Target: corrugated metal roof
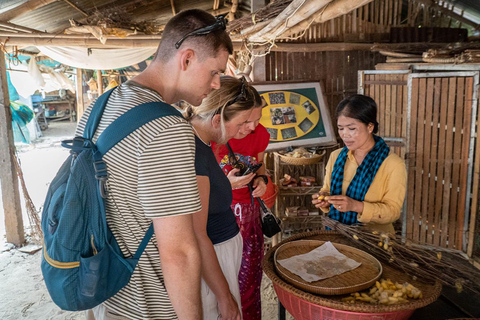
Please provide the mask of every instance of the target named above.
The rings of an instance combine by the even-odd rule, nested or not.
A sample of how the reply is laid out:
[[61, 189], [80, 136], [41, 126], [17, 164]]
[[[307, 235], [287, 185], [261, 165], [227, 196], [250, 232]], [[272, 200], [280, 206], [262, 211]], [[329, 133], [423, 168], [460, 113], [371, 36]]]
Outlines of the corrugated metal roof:
[[[96, 11], [109, 10], [116, 8], [120, 12], [127, 13], [133, 22], [150, 21], [163, 25], [173, 16], [170, 0], [77, 0], [72, 2], [83, 11], [90, 15]], [[83, 14], [64, 1], [56, 1], [49, 4], [22, 15], [11, 20], [10, 22], [18, 25], [51, 33], [57, 33], [62, 31], [70, 26], [69, 19], [74, 19], [79, 22], [86, 17]], [[213, 0], [175, 0], [174, 4], [176, 12], [187, 9], [196, 8], [206, 10], [212, 10]], [[15, 4], [20, 4], [25, 1], [21, 0], [2, 0], [0, 9], [0, 13], [6, 11], [4, 8], [12, 9]], [[3, 1], [9, 2], [5, 4]]]
[[[480, 0], [450, 0], [446, 2], [448, 2], [454, 5], [456, 9], [455, 10], [456, 13], [463, 14], [464, 17], [478, 24], [480, 24]], [[463, 13], [460, 11], [464, 10], [464, 12]]]
[[[170, 0], [70, 0], [80, 9], [90, 15], [97, 11], [110, 10], [116, 8], [118, 11], [128, 13], [133, 22], [153, 21], [159, 25], [163, 25], [173, 16], [171, 7]], [[51, 33], [60, 33], [66, 28], [70, 26], [69, 19], [80, 21], [86, 17], [83, 14], [64, 1], [59, 0], [12, 19], [10, 22], [22, 26]], [[480, 0], [445, 0], [445, 2], [455, 5], [455, 12], [463, 15], [468, 19], [480, 25]], [[213, 0], [174, 0], [176, 12], [186, 9], [193, 8], [197, 8], [205, 10], [212, 10]], [[0, 0], [0, 14], [26, 2], [26, 0]], [[239, 9], [248, 12], [251, 0], [241, 0]], [[441, 4], [444, 2], [440, 1], [437, 3]]]

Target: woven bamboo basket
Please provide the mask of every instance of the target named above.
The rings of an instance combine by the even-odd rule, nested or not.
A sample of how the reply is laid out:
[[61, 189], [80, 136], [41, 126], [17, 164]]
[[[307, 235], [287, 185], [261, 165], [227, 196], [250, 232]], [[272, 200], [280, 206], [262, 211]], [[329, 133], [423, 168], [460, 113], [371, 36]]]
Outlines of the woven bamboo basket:
[[324, 151], [320, 154], [313, 154], [312, 157], [308, 158], [296, 158], [283, 155], [279, 153], [274, 153], [278, 155], [282, 162], [289, 164], [296, 165], [306, 165], [318, 163], [319, 161], [323, 159], [324, 155], [326, 154], [326, 150], [322, 150]]
[[413, 300], [403, 304], [385, 305], [376, 305], [363, 302], [359, 302], [352, 304], [343, 301], [341, 299], [350, 295], [326, 296], [313, 294], [297, 288], [283, 280], [278, 274], [275, 268], [274, 259], [275, 251], [282, 245], [290, 241], [307, 239], [312, 240], [330, 241], [350, 245], [353, 244], [337, 232], [333, 231], [315, 231], [301, 234], [295, 235], [281, 242], [269, 250], [265, 255], [262, 263], [263, 269], [266, 275], [272, 282], [277, 295], [281, 303], [292, 316], [297, 320], [323, 319], [362, 320], [402, 320], [407, 319], [411, 316], [415, 309], [423, 307], [435, 301], [440, 295], [442, 286], [438, 281], [434, 283], [428, 283], [412, 279], [404, 273], [382, 262], [383, 272], [382, 277], [391, 279], [393, 281], [404, 282], [408, 282], [421, 290], [423, 295], [423, 299]]
[[[267, 191], [261, 198], [265, 203], [267, 207], [271, 209], [274, 205], [279, 191], [279, 187], [271, 181], [270, 177], [269, 179], [269, 183], [267, 185]], [[271, 188], [271, 190], [268, 189]]]
[[276, 250], [274, 256], [274, 263], [278, 274], [282, 279], [296, 287], [305, 291], [317, 294], [332, 295], [339, 295], [364, 290], [370, 287], [381, 277], [383, 270], [381, 263], [375, 258], [369, 254], [356, 248], [336, 243], [332, 243], [337, 250], [349, 258], [361, 263], [361, 265], [353, 270], [325, 279], [309, 283], [280, 265], [277, 261], [309, 252], [325, 243], [325, 241], [315, 240], [297, 240], [285, 243]]

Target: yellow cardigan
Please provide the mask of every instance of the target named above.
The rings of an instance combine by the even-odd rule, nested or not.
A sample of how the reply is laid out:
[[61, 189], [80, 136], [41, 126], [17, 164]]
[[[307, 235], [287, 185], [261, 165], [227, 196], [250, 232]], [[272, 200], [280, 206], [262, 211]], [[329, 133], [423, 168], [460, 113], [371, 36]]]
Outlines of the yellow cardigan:
[[[366, 223], [373, 229], [384, 232], [389, 232], [394, 233], [393, 222], [399, 219], [406, 192], [407, 173], [404, 161], [394, 153], [390, 153], [378, 170], [364, 198], [364, 211], [358, 214], [357, 218], [359, 222]], [[349, 151], [347, 157], [344, 170], [344, 178], [342, 186], [342, 195], [345, 195], [348, 187], [356, 172], [358, 165], [351, 151]], [[331, 177], [334, 165], [337, 158], [342, 149], [338, 149], [331, 153], [326, 168], [326, 172], [324, 184], [320, 191], [325, 192], [330, 192]], [[323, 212], [328, 212], [330, 208], [321, 208]]]

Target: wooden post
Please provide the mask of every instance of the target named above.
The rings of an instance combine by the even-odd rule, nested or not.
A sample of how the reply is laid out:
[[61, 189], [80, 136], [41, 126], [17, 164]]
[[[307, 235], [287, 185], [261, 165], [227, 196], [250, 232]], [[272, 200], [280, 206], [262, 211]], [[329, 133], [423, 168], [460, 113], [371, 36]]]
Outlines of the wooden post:
[[[266, 81], [265, 68], [266, 61], [266, 57], [265, 56], [261, 56], [255, 58], [253, 65], [252, 75], [253, 81], [259, 82], [260, 81]], [[251, 13], [253, 13], [266, 6], [266, 0], [251, 0]]]
[[251, 13], [253, 13], [266, 6], [267, 2], [266, 0], [251, 0]]
[[76, 106], [77, 118], [77, 122], [80, 120], [84, 112], [84, 108], [83, 89], [83, 69], [77, 68], [76, 73], [76, 100], [77, 108]]
[[1, 84], [0, 89], [0, 177], [4, 212], [5, 216], [5, 220], [6, 238], [7, 242], [12, 243], [17, 246], [24, 244], [25, 240], [23, 223], [18, 183], [18, 178], [16, 172], [14, 152], [15, 150], [12, 127], [12, 115], [10, 109], [10, 104], [5, 66], [5, 58], [3, 52], [0, 55], [0, 80]]
[[98, 96], [102, 95], [104, 92], [103, 81], [102, 74], [101, 70], [97, 70], [97, 82], [98, 92]]
[[[264, 56], [259, 56], [254, 59], [253, 66], [253, 70], [252, 75], [254, 83], [255, 82], [266, 81], [266, 57]], [[259, 52], [254, 52], [254, 54]]]

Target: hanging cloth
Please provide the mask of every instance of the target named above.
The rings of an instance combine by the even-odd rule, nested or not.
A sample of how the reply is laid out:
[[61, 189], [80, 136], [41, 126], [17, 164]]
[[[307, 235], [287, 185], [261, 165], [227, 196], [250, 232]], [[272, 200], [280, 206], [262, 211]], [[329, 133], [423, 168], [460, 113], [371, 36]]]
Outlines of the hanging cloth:
[[96, 70], [103, 70], [124, 68], [141, 62], [149, 58], [155, 53], [156, 47], [119, 49], [92, 49], [77, 47], [59, 47], [51, 46], [47, 47], [39, 46], [37, 48], [44, 54], [53, 59], [63, 64], [78, 68]]

